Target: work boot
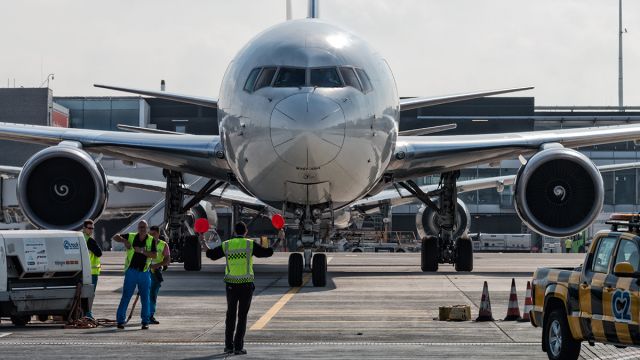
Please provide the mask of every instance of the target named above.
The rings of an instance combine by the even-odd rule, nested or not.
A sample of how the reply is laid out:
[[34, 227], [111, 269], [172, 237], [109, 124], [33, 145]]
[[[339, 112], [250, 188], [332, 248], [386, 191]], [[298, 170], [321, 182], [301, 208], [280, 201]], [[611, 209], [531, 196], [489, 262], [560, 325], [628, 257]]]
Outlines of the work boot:
[[117, 324], [117, 329], [125, 329], [125, 328], [124, 324]]
[[147, 324], [142, 324], [142, 325], [141, 329], [143, 330], [147, 330], [149, 329], [149, 325]]
[[150, 320], [150, 324], [159, 324], [159, 321], [156, 320], [155, 317], [151, 317]]
[[224, 353], [226, 354], [230, 354], [234, 352], [234, 349], [231, 347], [225, 347], [224, 349]]
[[239, 349], [241, 350], [235, 350], [234, 353], [236, 355], [246, 355], [247, 353], [248, 352], [244, 349]]

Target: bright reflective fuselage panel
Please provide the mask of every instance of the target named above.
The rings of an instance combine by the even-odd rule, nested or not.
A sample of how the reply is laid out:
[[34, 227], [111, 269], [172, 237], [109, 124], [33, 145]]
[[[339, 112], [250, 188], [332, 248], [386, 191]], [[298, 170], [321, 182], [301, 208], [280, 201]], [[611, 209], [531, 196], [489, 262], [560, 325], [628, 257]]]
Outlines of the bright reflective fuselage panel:
[[218, 105], [219, 128], [228, 161], [239, 182], [257, 198], [276, 208], [282, 208], [283, 203], [305, 205], [326, 210], [328, 203], [339, 209], [363, 196], [379, 181], [392, 156], [398, 132], [399, 104], [395, 81], [386, 61], [364, 41], [350, 32], [316, 19], [306, 19], [285, 22], [260, 33], [242, 49], [228, 67], [221, 86]]

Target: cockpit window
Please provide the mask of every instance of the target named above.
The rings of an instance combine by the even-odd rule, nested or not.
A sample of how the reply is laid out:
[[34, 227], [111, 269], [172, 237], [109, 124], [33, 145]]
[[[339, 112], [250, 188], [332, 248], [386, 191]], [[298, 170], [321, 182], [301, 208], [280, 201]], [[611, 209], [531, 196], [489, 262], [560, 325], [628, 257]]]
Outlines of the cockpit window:
[[282, 67], [279, 71], [273, 86], [276, 87], [301, 87], [305, 86], [306, 80], [306, 70], [302, 68], [290, 68]]
[[343, 79], [346, 86], [350, 86], [362, 91], [360, 84], [353, 68], [347, 67], [341, 67], [340, 70]]
[[368, 76], [364, 70], [359, 68], [355, 69], [362, 85], [362, 90], [365, 94], [369, 92], [373, 89], [372, 85]]
[[276, 72], [276, 68], [274, 67], [266, 67], [268, 68], [263, 68], [262, 71], [259, 76], [254, 88], [254, 91], [271, 85], [271, 82]]
[[250, 73], [245, 84], [244, 89], [246, 91], [251, 92], [253, 91], [256, 80], [261, 69], [259, 68], [254, 68]]
[[336, 68], [318, 68], [310, 70], [310, 86], [317, 87], [323, 87], [327, 88], [334, 87], [343, 87], [342, 82], [339, 76]]

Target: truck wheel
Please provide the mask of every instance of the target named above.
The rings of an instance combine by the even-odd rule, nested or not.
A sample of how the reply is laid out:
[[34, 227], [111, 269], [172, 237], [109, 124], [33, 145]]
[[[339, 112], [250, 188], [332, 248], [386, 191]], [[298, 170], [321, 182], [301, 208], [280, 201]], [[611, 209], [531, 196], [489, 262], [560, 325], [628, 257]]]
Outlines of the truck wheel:
[[17, 327], [22, 327], [29, 323], [31, 319], [31, 316], [25, 315], [21, 316], [11, 316], [10, 318], [13, 325]]
[[456, 260], [455, 267], [456, 271], [462, 271], [469, 272], [473, 270], [473, 248], [471, 240], [467, 238], [458, 238], [456, 242], [457, 255]]
[[553, 310], [544, 324], [544, 328], [546, 344], [546, 351], [549, 359], [554, 360], [573, 360], [578, 359], [581, 348], [581, 343], [572, 338], [566, 315], [562, 309]]
[[423, 272], [436, 272], [438, 269], [438, 258], [439, 254], [438, 245], [438, 241], [437, 237], [433, 236], [427, 236], [422, 239], [421, 258], [421, 268]]

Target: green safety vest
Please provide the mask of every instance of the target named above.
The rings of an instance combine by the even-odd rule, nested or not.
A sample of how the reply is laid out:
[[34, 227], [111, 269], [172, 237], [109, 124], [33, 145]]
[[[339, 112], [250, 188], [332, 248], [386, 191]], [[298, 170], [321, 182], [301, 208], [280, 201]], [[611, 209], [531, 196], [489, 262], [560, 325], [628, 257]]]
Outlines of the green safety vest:
[[224, 281], [228, 283], [250, 283], [254, 281], [253, 262], [253, 246], [254, 244], [252, 240], [243, 238], [234, 238], [223, 242], [222, 246], [226, 261], [225, 276]]
[[163, 262], [164, 258], [163, 252], [166, 245], [168, 244], [164, 241], [159, 239], [156, 245], [157, 251], [157, 257], [154, 259], [152, 259], [152, 264], [158, 264]]
[[[125, 271], [128, 269], [132, 258], [135, 252], [133, 245], [135, 239], [138, 235], [138, 233], [129, 233], [128, 241], [131, 246], [127, 251], [126, 255], [125, 264]], [[154, 239], [151, 235], [148, 234], [146, 239], [145, 250], [149, 252], [151, 251]], [[151, 258], [147, 257], [145, 266], [143, 271], [148, 271], [149, 267], [151, 263]]]
[[[89, 250], [89, 256], [91, 267], [91, 274], [94, 275], [100, 275], [101, 267], [101, 265], [100, 258], [96, 256], [93, 252]], [[85, 240], [88, 244], [89, 237], [84, 234]]]

